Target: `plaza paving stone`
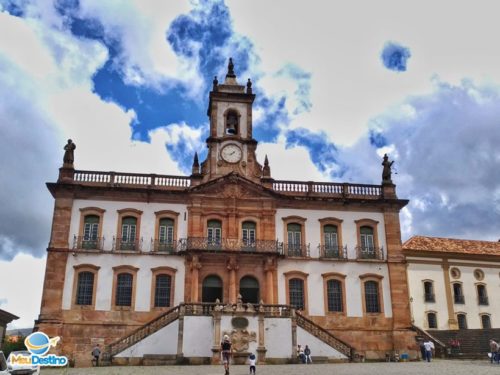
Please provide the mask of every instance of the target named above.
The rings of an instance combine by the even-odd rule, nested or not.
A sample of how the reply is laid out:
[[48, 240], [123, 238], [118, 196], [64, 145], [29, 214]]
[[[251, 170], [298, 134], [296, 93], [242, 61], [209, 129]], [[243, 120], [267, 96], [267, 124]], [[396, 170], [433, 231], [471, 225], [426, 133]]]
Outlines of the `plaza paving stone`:
[[[265, 365], [257, 366], [257, 375], [404, 375], [479, 375], [500, 374], [500, 365], [490, 364], [486, 357], [484, 361], [456, 360], [435, 360], [430, 363], [424, 362], [394, 363], [359, 363], [337, 364], [287, 365]], [[144, 366], [142, 367], [113, 367], [66, 369], [42, 369], [41, 375], [61, 375], [65, 374], [72, 375], [143, 375], [224, 375], [223, 366]], [[248, 366], [231, 366], [231, 375], [248, 375]]]

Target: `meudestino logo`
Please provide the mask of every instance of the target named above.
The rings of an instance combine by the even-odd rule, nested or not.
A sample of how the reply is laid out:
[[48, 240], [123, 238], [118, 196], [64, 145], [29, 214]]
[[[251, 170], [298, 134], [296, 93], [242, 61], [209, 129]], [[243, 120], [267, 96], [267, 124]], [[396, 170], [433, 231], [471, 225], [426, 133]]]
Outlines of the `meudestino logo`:
[[21, 354], [12, 356], [10, 361], [12, 365], [28, 365], [51, 366], [65, 366], [68, 364], [68, 360], [66, 356], [60, 356], [53, 354], [47, 354], [51, 347], [55, 347], [60, 339], [60, 337], [49, 338], [45, 333], [39, 331], [31, 334], [25, 339], [25, 346], [31, 354], [29, 356]]

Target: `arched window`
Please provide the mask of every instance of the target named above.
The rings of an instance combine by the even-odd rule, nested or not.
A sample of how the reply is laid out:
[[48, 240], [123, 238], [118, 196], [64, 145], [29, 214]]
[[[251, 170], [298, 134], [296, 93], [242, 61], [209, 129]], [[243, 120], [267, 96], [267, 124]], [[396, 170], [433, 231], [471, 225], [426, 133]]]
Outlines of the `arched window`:
[[243, 303], [249, 303], [258, 304], [260, 299], [259, 283], [254, 277], [248, 276], [244, 276], [240, 281], [240, 294], [242, 297]]
[[207, 302], [214, 303], [218, 298], [220, 302], [223, 302], [223, 284], [221, 279], [218, 276], [212, 275], [207, 277], [203, 280], [202, 287], [202, 302]]
[[464, 314], [457, 314], [458, 325], [459, 329], [467, 329], [467, 324], [466, 315]]
[[328, 311], [333, 312], [342, 312], [343, 310], [342, 282], [341, 281], [332, 279], [327, 281], [327, 293]]
[[424, 284], [424, 301], [427, 302], [435, 302], [435, 298], [433, 286], [433, 282], [431, 281], [425, 281]]
[[121, 273], [117, 275], [116, 287], [115, 304], [117, 306], [132, 306], [133, 277], [133, 275], [129, 273]]
[[437, 320], [436, 313], [432, 312], [428, 312], [430, 313], [427, 313], [427, 324], [429, 329], [437, 329]]
[[288, 256], [302, 256], [301, 246], [302, 242], [301, 234], [302, 232], [302, 228], [301, 224], [295, 223], [287, 223]]
[[154, 307], [167, 307], [171, 306], [171, 300], [170, 302], [172, 280], [171, 276], [166, 274], [160, 274], [156, 276], [155, 291], [155, 298]]
[[304, 280], [296, 278], [289, 279], [289, 302], [291, 306], [299, 310], [305, 310], [304, 285]]
[[459, 283], [453, 283], [454, 299], [454, 303], [457, 304], [463, 304], [465, 303], [462, 289], [462, 285]]
[[86, 215], [84, 218], [84, 223], [82, 244], [82, 248], [87, 249], [98, 249], [98, 243], [99, 223], [100, 217], [96, 215]]
[[367, 313], [381, 313], [380, 307], [379, 292], [379, 283], [375, 281], [367, 281], [364, 283], [365, 295], [365, 304]]
[[481, 314], [481, 318], [482, 328], [485, 329], [491, 329], [491, 319], [489, 315], [485, 314], [483, 314], [482, 316]]
[[226, 115], [226, 134], [231, 135], [236, 135], [238, 134], [239, 124], [239, 116], [237, 112], [233, 110], [229, 110]]
[[120, 246], [120, 250], [136, 250], [137, 248], [136, 244], [137, 224], [137, 218], [130, 216], [122, 218], [121, 235]]
[[207, 223], [207, 245], [208, 249], [220, 249], [221, 247], [222, 231], [222, 225], [221, 221], [217, 220], [209, 220]]
[[328, 257], [338, 257], [339, 253], [338, 234], [338, 230], [337, 226], [333, 225], [324, 225], [323, 229], [324, 237], [325, 255]]
[[486, 288], [486, 286], [482, 284], [478, 284], [477, 286], [478, 304], [481, 305], [488, 305], [489, 303]]
[[85, 271], [78, 273], [77, 289], [76, 296], [76, 305], [92, 305], [93, 300], [94, 284], [94, 273], [92, 272]]
[[242, 223], [242, 237], [243, 247], [245, 250], [249, 250], [252, 251], [256, 249], [256, 224], [250, 221], [246, 221]]

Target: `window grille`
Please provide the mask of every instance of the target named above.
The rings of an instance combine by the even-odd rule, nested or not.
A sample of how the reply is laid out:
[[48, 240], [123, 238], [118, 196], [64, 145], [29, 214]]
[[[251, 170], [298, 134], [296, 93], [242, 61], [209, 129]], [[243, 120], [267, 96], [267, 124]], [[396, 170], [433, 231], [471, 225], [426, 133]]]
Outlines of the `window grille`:
[[365, 295], [366, 313], [379, 313], [380, 311], [379, 293], [378, 286], [378, 282], [372, 281], [367, 281], [365, 284]]
[[122, 273], [117, 275], [117, 282], [116, 291], [115, 306], [131, 306], [132, 302], [133, 275], [128, 273]]
[[437, 327], [437, 321], [436, 314], [434, 313], [428, 313], [427, 316], [428, 324], [428, 328], [432, 329], [436, 329]]
[[467, 329], [467, 324], [466, 315], [464, 314], [458, 314], [457, 317], [459, 329]]
[[162, 274], [156, 276], [155, 293], [155, 307], [170, 307], [171, 283], [171, 276], [169, 275]]
[[491, 329], [491, 320], [489, 315], [481, 315], [482, 328], [485, 329]]
[[92, 305], [93, 294], [94, 274], [91, 272], [80, 272], [78, 275], [77, 293], [76, 300], [76, 305]]
[[433, 283], [429, 281], [425, 281], [427, 282], [424, 282], [424, 302], [435, 302], [435, 296], [433, 290]]
[[342, 286], [340, 281], [336, 280], [328, 280], [327, 285], [328, 311], [335, 312], [343, 312], [342, 291]]
[[289, 279], [289, 295], [290, 305], [299, 310], [304, 310], [305, 306], [304, 297], [304, 281], [300, 279]]

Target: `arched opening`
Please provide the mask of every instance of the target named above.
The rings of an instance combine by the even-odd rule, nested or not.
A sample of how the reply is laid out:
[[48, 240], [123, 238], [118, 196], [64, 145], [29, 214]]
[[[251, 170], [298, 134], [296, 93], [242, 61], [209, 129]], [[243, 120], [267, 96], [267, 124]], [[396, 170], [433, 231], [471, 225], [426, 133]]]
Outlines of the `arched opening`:
[[231, 135], [237, 135], [238, 133], [239, 121], [239, 116], [237, 112], [233, 110], [231, 110], [227, 112], [226, 117], [226, 134]]
[[259, 284], [257, 280], [253, 277], [249, 276], [244, 276], [240, 281], [240, 294], [242, 298], [243, 303], [250, 303], [255, 304], [259, 303], [260, 297], [260, 293]]
[[219, 277], [215, 275], [211, 275], [206, 277], [203, 281], [202, 288], [202, 302], [214, 303], [218, 298], [220, 302], [223, 302], [223, 285], [222, 281]]

